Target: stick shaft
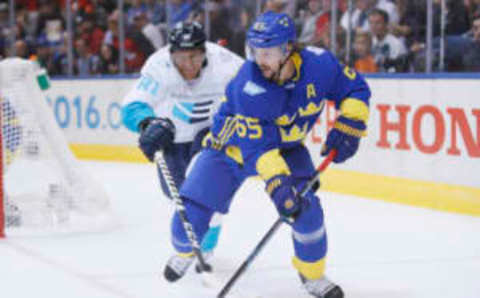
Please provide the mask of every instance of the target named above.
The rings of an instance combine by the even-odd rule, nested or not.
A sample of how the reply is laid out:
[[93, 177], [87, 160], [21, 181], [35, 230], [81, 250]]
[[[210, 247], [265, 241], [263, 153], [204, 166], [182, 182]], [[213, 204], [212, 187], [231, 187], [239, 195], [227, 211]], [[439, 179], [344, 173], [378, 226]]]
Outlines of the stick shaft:
[[188, 219], [183, 201], [180, 196], [176, 185], [165, 160], [164, 155], [162, 151], [155, 152], [155, 161], [159, 167], [161, 172], [164, 177], [169, 191], [172, 197], [173, 203], [174, 201], [176, 211], [178, 214], [185, 230], [189, 241], [192, 247], [192, 251], [198, 260], [201, 272], [207, 271], [207, 266], [202, 254], [201, 251], [200, 245], [196, 236], [192, 225]]

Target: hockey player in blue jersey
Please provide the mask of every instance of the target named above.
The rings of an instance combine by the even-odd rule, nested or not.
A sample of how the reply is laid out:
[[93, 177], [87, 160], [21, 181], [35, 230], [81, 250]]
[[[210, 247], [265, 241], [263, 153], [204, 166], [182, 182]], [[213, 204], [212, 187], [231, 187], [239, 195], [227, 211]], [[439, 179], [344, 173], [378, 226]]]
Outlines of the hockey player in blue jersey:
[[[327, 250], [327, 239], [320, 200], [311, 189], [302, 199], [297, 196], [297, 192], [314, 173], [315, 169], [310, 155], [303, 142], [325, 105], [325, 99], [333, 100], [340, 114], [328, 136], [321, 154], [326, 155], [334, 148], [337, 152], [334, 162], [341, 163], [354, 155], [358, 148], [361, 137], [365, 135], [368, 118], [370, 90], [363, 78], [350, 68], [342, 66], [330, 52], [314, 47], [302, 48], [297, 44], [293, 22], [289, 15], [267, 12], [258, 17], [248, 32], [247, 39], [249, 57], [233, 80], [228, 84], [222, 104], [214, 119], [210, 132], [204, 140], [205, 149], [199, 155], [181, 189], [180, 194], [185, 204], [187, 216], [200, 240], [207, 232], [209, 219], [214, 212], [228, 213], [233, 196], [245, 179], [253, 175], [258, 175], [265, 181], [266, 189], [280, 215], [291, 223], [294, 248], [293, 266], [297, 271], [306, 290], [314, 297], [329, 298], [342, 298], [344, 294], [341, 288], [325, 277], [325, 262]], [[172, 243], [177, 253], [169, 259], [164, 274], [168, 281], [175, 281], [182, 277], [193, 261], [193, 254], [179, 217], [176, 213], [172, 220]], [[210, 183], [215, 180], [215, 187]]]

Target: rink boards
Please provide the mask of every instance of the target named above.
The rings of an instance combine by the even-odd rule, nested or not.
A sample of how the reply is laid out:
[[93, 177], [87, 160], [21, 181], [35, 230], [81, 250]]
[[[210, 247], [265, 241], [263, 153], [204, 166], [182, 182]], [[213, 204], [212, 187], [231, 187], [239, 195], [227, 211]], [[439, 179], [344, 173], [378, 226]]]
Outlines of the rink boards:
[[[480, 106], [478, 98], [480, 91], [480, 77], [473, 76], [460, 78], [448, 77], [413, 78], [409, 77], [377, 77], [368, 79], [372, 92], [368, 135], [362, 142], [361, 147], [355, 158], [345, 164], [332, 166], [323, 177], [324, 188], [331, 191], [448, 211], [480, 216]], [[63, 129], [74, 152], [79, 158], [118, 161], [146, 162], [136, 146], [137, 136], [129, 131], [121, 124], [120, 109], [123, 96], [134, 82], [135, 78], [100, 78], [102, 79], [53, 80], [52, 87], [48, 92], [47, 98], [59, 126]], [[311, 134], [307, 136], [307, 144], [316, 162], [320, 161], [319, 152], [326, 133], [335, 118], [334, 105], [327, 105]]]

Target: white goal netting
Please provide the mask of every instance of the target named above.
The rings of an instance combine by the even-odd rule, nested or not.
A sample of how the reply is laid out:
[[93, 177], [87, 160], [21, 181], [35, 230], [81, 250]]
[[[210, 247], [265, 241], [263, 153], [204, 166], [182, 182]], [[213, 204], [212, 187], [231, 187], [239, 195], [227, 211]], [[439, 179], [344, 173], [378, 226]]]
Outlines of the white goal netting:
[[113, 226], [113, 217], [110, 211], [109, 200], [104, 190], [78, 162], [69, 149], [66, 139], [55, 121], [40, 86], [46, 77], [36, 63], [16, 58], [11, 58], [0, 61], [0, 118], [1, 126], [1, 183], [0, 232], [7, 235], [49, 233], [56, 232], [69, 233], [67, 232], [102, 230]]

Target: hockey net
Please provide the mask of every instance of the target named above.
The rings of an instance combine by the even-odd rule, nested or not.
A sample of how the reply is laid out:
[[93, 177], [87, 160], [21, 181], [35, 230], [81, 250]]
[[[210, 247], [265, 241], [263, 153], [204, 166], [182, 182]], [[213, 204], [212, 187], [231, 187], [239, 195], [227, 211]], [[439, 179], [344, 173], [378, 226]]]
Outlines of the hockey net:
[[82, 167], [70, 151], [64, 135], [54, 120], [53, 113], [49, 108], [44, 93], [40, 87], [45, 81], [46, 76], [36, 63], [16, 58], [11, 58], [0, 61], [0, 93], [1, 151], [0, 218], [0, 236], [81, 232], [102, 230], [112, 227], [114, 220], [110, 211], [109, 200], [104, 190]]

